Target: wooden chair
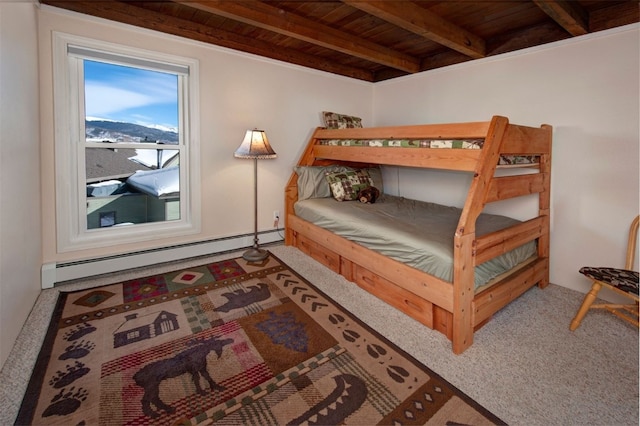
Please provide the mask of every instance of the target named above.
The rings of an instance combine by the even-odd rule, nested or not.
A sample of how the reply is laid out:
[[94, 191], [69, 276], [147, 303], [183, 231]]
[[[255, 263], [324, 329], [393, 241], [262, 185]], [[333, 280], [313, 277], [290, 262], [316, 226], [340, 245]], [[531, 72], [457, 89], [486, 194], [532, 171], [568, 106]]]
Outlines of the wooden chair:
[[[639, 290], [639, 273], [633, 270], [636, 250], [636, 243], [638, 232], [640, 216], [636, 216], [630, 227], [626, 257], [625, 268], [621, 269], [605, 267], [583, 267], [578, 271], [593, 280], [592, 288], [586, 296], [576, 315], [570, 325], [570, 330], [575, 330], [580, 324], [583, 318], [589, 309], [605, 309], [635, 326], [639, 326], [638, 316]], [[628, 304], [618, 304], [606, 303], [593, 305], [598, 293], [603, 286], [635, 302]]]

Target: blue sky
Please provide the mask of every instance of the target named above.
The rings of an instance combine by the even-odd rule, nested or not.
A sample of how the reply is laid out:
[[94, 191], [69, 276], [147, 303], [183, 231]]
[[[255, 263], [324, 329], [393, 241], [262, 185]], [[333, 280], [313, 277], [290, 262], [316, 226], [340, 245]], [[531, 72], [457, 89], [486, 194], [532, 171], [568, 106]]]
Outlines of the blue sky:
[[88, 119], [102, 119], [134, 123], [149, 126], [159, 126], [173, 128], [178, 128], [177, 75], [86, 60], [84, 64], [85, 84], [85, 112]]

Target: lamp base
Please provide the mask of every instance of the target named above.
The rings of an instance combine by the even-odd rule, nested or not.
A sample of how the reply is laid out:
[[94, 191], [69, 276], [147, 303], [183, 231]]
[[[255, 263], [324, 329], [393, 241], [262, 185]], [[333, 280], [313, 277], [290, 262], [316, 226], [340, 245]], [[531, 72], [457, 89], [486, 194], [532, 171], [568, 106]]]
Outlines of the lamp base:
[[258, 248], [254, 247], [244, 252], [242, 256], [246, 261], [251, 262], [259, 262], [265, 260], [269, 255], [268, 251]]

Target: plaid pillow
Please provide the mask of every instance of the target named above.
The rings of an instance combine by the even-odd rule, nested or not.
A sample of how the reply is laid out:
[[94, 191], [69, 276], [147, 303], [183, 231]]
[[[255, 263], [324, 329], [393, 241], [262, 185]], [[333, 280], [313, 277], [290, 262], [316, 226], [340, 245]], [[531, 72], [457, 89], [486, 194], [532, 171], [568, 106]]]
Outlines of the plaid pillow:
[[368, 172], [364, 170], [357, 170], [355, 171], [351, 171], [331, 173], [326, 173], [326, 179], [329, 184], [332, 195], [337, 201], [348, 201], [357, 200], [357, 196], [360, 190], [365, 189], [373, 185], [373, 182]]
[[333, 165], [331, 166], [297, 166], [294, 169], [298, 176], [297, 182], [298, 192], [298, 200], [300, 201], [311, 198], [327, 198], [332, 196], [329, 186], [325, 177], [327, 173], [331, 173], [347, 171], [354, 169], [344, 166]]
[[322, 114], [325, 127], [329, 129], [361, 128], [362, 128], [362, 121], [360, 117], [351, 116], [342, 114], [339, 114], [331, 112], [323, 111]]

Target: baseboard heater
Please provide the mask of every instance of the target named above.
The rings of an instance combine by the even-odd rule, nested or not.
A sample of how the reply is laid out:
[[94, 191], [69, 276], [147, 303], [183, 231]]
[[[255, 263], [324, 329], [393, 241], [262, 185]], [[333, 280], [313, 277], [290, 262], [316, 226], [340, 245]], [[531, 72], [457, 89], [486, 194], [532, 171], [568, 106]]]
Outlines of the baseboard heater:
[[[204, 241], [159, 248], [91, 259], [69, 262], [43, 264], [41, 272], [41, 284], [43, 289], [54, 287], [56, 283], [109, 273], [143, 267], [201, 256], [215, 255], [247, 248], [253, 245], [254, 233]], [[263, 245], [283, 241], [282, 230], [259, 232], [259, 243]]]

